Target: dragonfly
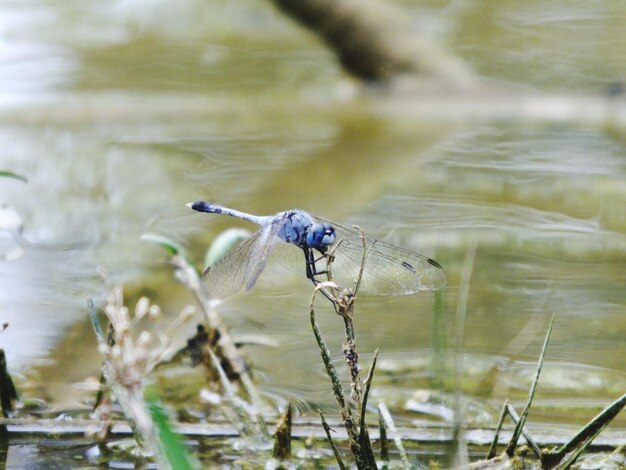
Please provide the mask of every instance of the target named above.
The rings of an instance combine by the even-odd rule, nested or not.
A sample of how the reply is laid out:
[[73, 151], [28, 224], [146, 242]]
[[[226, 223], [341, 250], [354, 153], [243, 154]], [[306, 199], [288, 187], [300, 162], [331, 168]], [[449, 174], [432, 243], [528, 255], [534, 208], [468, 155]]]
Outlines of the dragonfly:
[[260, 228], [228, 254], [206, 269], [202, 277], [202, 288], [209, 297], [223, 299], [239, 291], [243, 286], [247, 292], [252, 289], [263, 270], [272, 252], [280, 248], [280, 261], [288, 267], [301, 271], [304, 262], [304, 275], [316, 285], [322, 280], [321, 276], [327, 275], [328, 260], [332, 255], [332, 281], [343, 287], [354, 283], [361, 270], [364, 247], [366, 251], [365, 264], [361, 274], [360, 291], [380, 295], [408, 295], [424, 290], [435, 290], [446, 286], [447, 280], [443, 267], [434, 260], [414, 252], [367, 237], [364, 246], [361, 232], [310, 214], [300, 209], [294, 209], [267, 216], [257, 216], [205, 201], [196, 201], [186, 205], [197, 212], [228, 215], [257, 224]]

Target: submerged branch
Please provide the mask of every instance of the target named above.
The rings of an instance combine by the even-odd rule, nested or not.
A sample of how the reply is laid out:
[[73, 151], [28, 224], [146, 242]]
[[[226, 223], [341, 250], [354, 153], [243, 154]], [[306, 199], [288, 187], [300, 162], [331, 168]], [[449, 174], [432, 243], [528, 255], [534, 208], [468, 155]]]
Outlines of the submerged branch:
[[468, 68], [463, 62], [412, 31], [402, 12], [394, 9], [387, 4], [373, 0], [274, 0], [274, 3], [286, 13], [299, 21], [322, 38], [336, 54], [345, 69], [359, 78], [367, 80], [388, 80], [401, 75], [410, 75], [433, 82], [465, 87], [473, 82], [473, 77]]

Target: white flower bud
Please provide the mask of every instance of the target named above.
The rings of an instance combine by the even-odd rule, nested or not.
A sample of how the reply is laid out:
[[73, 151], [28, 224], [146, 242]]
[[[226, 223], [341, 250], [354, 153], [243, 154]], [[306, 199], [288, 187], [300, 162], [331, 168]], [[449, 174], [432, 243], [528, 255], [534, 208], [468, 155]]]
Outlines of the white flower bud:
[[161, 310], [159, 306], [157, 305], [151, 305], [149, 309], [149, 315], [151, 319], [156, 319], [160, 317], [161, 315]]
[[151, 334], [147, 331], [142, 331], [139, 336], [137, 340], [137, 347], [139, 348], [146, 349], [148, 346], [151, 340]]
[[148, 298], [144, 296], [139, 299], [135, 307], [135, 317], [139, 319], [143, 318], [148, 312], [150, 306], [150, 302]]
[[195, 315], [197, 310], [195, 306], [191, 305], [186, 305], [181, 312], [181, 316], [183, 320], [186, 320]]

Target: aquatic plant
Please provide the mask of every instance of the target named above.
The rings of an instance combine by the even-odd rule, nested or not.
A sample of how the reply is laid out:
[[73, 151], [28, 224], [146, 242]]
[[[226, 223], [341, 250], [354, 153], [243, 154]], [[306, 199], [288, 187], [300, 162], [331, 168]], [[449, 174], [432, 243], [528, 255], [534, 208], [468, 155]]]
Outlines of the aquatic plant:
[[[157, 433], [155, 422], [144, 397], [146, 377], [162, 362], [176, 330], [195, 313], [195, 306], [185, 306], [180, 313], [169, 325], [167, 329], [158, 331], [156, 336], [140, 327], [145, 317], [156, 320], [161, 316], [160, 308], [145, 297], [139, 299], [132, 314], [124, 304], [123, 293], [121, 286], [115, 286], [110, 291], [107, 302], [103, 310], [108, 320], [108, 325], [106, 335], [102, 330], [96, 306], [92, 300], [88, 301], [91, 322], [97, 337], [100, 351], [104, 358], [102, 368], [102, 382], [105, 388], [100, 390], [96, 404], [96, 410], [98, 415], [108, 418], [108, 412], [98, 413], [98, 407], [102, 404], [108, 409], [104, 395], [110, 392], [122, 408], [124, 416], [128, 419], [138, 444], [143, 451], [153, 456], [161, 468], [169, 468], [166, 445], [161, 438], [162, 434]], [[106, 437], [106, 431], [110, 425], [106, 418], [102, 425], [101, 437]]]

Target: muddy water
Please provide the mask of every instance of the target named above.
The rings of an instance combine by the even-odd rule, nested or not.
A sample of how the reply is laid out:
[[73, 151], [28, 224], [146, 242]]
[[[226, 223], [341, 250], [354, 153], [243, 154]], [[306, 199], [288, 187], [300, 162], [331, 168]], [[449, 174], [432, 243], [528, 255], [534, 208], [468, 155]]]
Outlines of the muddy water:
[[[364, 359], [377, 347], [381, 348], [380, 397], [394, 404], [396, 413], [445, 421], [447, 415], [425, 415], [407, 410], [415, 389], [451, 389], [451, 365], [461, 265], [468, 246], [478, 244], [463, 335], [466, 393], [478, 411], [470, 418], [481, 424], [492, 421], [505, 397], [523, 400], [550, 316], [557, 314], [544, 382], [538, 393], [538, 420], [582, 423], [625, 389], [626, 325], [626, 147], [622, 128], [579, 123], [518, 120], [414, 118], [372, 112], [387, 100], [380, 90], [360, 90], [318, 41], [262, 2], [189, 2], [119, 2], [109, 5], [80, 2], [9, 3], [0, 7], [0, 133], [0, 166], [28, 177], [28, 183], [2, 178], [0, 202], [14, 208], [23, 220], [27, 248], [21, 258], [0, 263], [0, 319], [11, 324], [1, 337], [11, 370], [17, 371], [31, 396], [44, 398], [53, 409], [82, 407], [86, 396], [72, 385], [98, 373], [98, 354], [84, 308], [87, 296], [103, 300], [105, 289], [96, 269], [104, 266], [111, 282], [126, 283], [131, 298], [146, 293], [167, 312], [176, 312], [192, 298], [175, 282], [161, 250], [140, 240], [141, 233], [156, 232], [186, 245], [199, 260], [212, 238], [228, 226], [247, 226], [228, 218], [191, 213], [184, 204], [199, 197], [262, 215], [296, 206], [347, 224], [358, 223], [370, 235], [434, 257], [445, 267], [450, 281], [437, 311], [432, 293], [400, 298], [362, 297], [358, 305], [357, 332]], [[537, 91], [575, 96], [617, 94], [625, 71], [623, 17], [626, 12], [617, 2], [553, 2], [461, 2], [408, 5], [415, 25], [465, 59], [486, 82], [522, 93]], [[308, 324], [309, 284], [272, 264], [251, 293], [230, 299], [219, 307], [237, 337], [260, 337], [276, 346], [249, 346], [261, 390], [281, 404], [291, 395], [304, 411], [314, 403], [333, 404]], [[320, 324], [339, 355], [342, 325], [329, 308], [320, 307]], [[12, 241], [7, 235], [1, 247], [9, 251]]]

